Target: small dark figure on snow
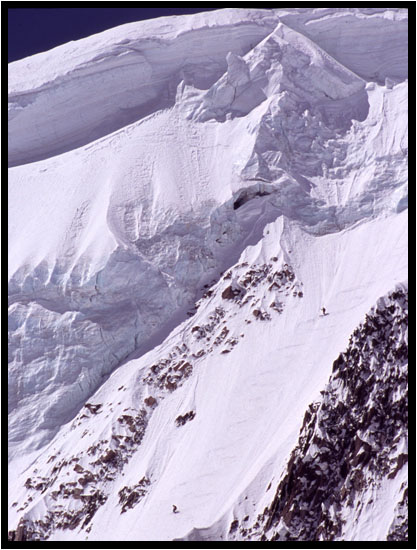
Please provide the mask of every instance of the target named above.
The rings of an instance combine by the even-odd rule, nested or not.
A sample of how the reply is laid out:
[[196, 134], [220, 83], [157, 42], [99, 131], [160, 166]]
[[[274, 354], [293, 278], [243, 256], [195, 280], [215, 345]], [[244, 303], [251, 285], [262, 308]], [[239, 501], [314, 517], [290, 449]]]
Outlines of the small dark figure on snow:
[[173, 505], [173, 513], [178, 513], [179, 512], [176, 505]]
[[326, 311], [325, 307], [320, 308], [322, 309], [322, 313], [324, 317], [326, 315]]

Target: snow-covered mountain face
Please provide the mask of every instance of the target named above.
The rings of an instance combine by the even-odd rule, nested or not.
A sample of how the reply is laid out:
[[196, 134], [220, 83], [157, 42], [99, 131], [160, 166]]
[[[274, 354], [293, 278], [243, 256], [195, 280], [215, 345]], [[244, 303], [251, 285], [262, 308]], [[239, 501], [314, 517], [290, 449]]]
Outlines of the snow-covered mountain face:
[[407, 322], [407, 9], [293, 9], [287, 10], [232, 9], [128, 24], [9, 65], [9, 529], [13, 540], [406, 540], [407, 493], [406, 384]]

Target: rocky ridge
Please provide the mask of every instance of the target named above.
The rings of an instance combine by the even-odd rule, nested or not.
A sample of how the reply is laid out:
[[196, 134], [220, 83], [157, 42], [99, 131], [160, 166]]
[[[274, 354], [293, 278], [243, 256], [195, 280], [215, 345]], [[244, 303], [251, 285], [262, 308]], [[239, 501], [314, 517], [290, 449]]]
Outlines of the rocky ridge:
[[[367, 508], [371, 507], [381, 486], [398, 477], [407, 468], [408, 458], [407, 370], [408, 366], [408, 298], [406, 289], [400, 286], [386, 297], [381, 298], [350, 337], [347, 349], [334, 361], [332, 374], [318, 401], [312, 403], [306, 411], [298, 442], [290, 457], [272, 502], [257, 519], [256, 524], [250, 527], [238, 521], [231, 525], [231, 533], [235, 533], [233, 539], [276, 541], [318, 541], [345, 540], [347, 517], [350, 523], [360, 524]], [[408, 521], [407, 517], [408, 487], [406, 480], [401, 483], [393, 521], [387, 528], [387, 540], [408, 540]]]
[[[109, 439], [95, 439], [94, 433], [89, 427], [89, 421], [102, 414], [107, 418], [113, 413], [113, 403], [86, 403], [68, 428], [68, 432], [88, 441], [83, 451], [66, 458], [50, 454], [46, 460], [46, 471], [41, 474], [36, 466], [30, 467], [31, 473], [24, 483], [27, 492], [26, 500], [22, 504], [15, 502], [12, 506], [22, 513], [17, 529], [9, 532], [9, 540], [46, 541], [54, 531], [80, 528], [89, 533], [89, 525], [98, 509], [105, 503], [115, 484], [123, 473], [123, 469], [141, 444], [150, 417], [155, 409], [166, 396], [181, 387], [199, 365], [201, 358], [215, 352], [223, 354], [231, 352], [245, 334], [231, 334], [227, 324], [243, 308], [247, 324], [258, 321], [270, 321], [273, 315], [281, 315], [288, 300], [297, 300], [303, 297], [301, 282], [297, 280], [292, 267], [273, 256], [268, 263], [250, 265], [246, 262], [238, 264], [223, 274], [219, 282], [210, 287], [206, 285], [203, 295], [189, 315], [193, 315], [203, 304], [208, 312], [202, 316], [204, 322], [194, 326], [190, 318], [188, 331], [184, 333], [181, 346], [176, 345], [156, 363], [151, 365], [140, 376], [139, 382], [150, 394], [143, 399], [140, 408], [127, 407], [111, 423], [111, 435]], [[152, 473], [147, 473], [136, 485], [123, 487], [118, 493], [121, 515], [141, 501], [152, 488]], [[176, 426], [180, 427], [194, 419], [196, 411], [189, 411], [175, 419]], [[31, 519], [31, 508], [38, 505], [41, 500], [45, 503], [46, 511], [41, 518]], [[220, 302], [225, 306], [210, 308], [210, 302]], [[122, 395], [126, 388], [122, 386], [117, 389]], [[65, 510], [70, 498], [71, 508]]]

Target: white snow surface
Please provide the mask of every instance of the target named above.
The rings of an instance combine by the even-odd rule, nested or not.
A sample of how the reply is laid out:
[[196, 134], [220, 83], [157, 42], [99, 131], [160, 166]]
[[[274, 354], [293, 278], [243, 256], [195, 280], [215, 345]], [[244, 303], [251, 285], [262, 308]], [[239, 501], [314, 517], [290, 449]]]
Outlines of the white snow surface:
[[[25, 500], [25, 480], [31, 476], [51, 477], [50, 456], [78, 456], [82, 466], [88, 469], [87, 447], [110, 438], [123, 410], [140, 410], [149, 394], [157, 398], [157, 407], [145, 407], [149, 417], [144, 437], [116, 478], [98, 484], [108, 498], [95, 514], [90, 529], [54, 529], [48, 540], [224, 540], [235, 515], [255, 517], [269, 504], [297, 437], [304, 411], [325, 385], [335, 358], [346, 346], [350, 334], [377, 300], [407, 278], [407, 10], [378, 8], [254, 10], [232, 9], [127, 24], [9, 65], [9, 412], [10, 504]], [[243, 265], [290, 265], [297, 285], [285, 296], [263, 284], [253, 288], [251, 301], [241, 307], [221, 296], [228, 283], [220, 274], [231, 267], [233, 286], [244, 273]], [[193, 373], [174, 391], [149, 386], [144, 380], [150, 367], [186, 343], [193, 357]], [[219, 306], [225, 309], [224, 324], [238, 344], [212, 348], [209, 340], [196, 340], [192, 327], [202, 326]], [[146, 477], [151, 481], [146, 496], [133, 508], [120, 515], [119, 491]], [[48, 491], [27, 504], [23, 516], [36, 521], [55, 505]], [[352, 528], [351, 540], [370, 540], [384, 536], [372, 516]], [[77, 415], [86, 402], [103, 404], [100, 413], [80, 422]], [[213, 295], [203, 300], [192, 318], [185, 314], [213, 281]], [[177, 428], [175, 418], [193, 410], [196, 418]], [[14, 530], [22, 514], [11, 505], [8, 523]], [[399, 488], [394, 485], [380, 491], [385, 503]], [[255, 305], [272, 319], [260, 322], [252, 313]], [[273, 300], [283, 302], [282, 314], [269, 308]], [[77, 479], [71, 466], [64, 482]], [[323, 304], [330, 315], [318, 316]], [[172, 514], [173, 503], [181, 513]]]

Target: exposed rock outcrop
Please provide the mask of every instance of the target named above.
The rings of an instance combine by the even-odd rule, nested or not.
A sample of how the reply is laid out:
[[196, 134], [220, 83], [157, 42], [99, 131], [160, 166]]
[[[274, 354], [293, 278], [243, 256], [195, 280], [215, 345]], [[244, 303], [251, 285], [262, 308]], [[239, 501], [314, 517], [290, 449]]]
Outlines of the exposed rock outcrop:
[[[407, 383], [408, 349], [407, 345], [408, 301], [405, 288], [399, 287], [385, 299], [381, 299], [351, 336], [347, 349], [334, 361], [332, 374], [319, 402], [311, 404], [305, 415], [297, 446], [292, 453], [267, 514], [262, 536], [268, 540], [290, 541], [311, 540], [343, 540], [346, 510], [350, 509], [355, 521], [359, 522], [366, 506], [372, 504], [371, 493], [390, 479], [394, 479], [407, 462], [407, 396]], [[405, 511], [407, 504], [407, 488], [402, 486], [401, 499], [396, 508], [396, 517], [387, 534], [387, 540], [407, 540], [407, 520]]]

